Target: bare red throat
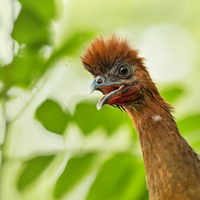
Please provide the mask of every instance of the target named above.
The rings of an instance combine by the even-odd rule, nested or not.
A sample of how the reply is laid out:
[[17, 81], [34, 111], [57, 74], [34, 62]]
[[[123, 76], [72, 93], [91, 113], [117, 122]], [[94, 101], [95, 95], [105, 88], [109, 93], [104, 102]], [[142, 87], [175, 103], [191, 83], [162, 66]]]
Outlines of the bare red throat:
[[[139, 95], [134, 88], [136, 87], [134, 86], [125, 86], [115, 94], [107, 103], [107, 104], [111, 104], [126, 105], [131, 101], [136, 100]], [[108, 85], [110, 86], [101, 87], [103, 88], [99, 89], [105, 96], [104, 95], [103, 100], [106, 96], [106, 95], [115, 90], [119, 89], [122, 86], [120, 85]]]
[[108, 104], [113, 104], [126, 105], [137, 98], [139, 96], [137, 92], [136, 94], [133, 90], [129, 89], [125, 94], [123, 94], [123, 90], [118, 92], [116, 95], [117, 96], [115, 96], [106, 103]]

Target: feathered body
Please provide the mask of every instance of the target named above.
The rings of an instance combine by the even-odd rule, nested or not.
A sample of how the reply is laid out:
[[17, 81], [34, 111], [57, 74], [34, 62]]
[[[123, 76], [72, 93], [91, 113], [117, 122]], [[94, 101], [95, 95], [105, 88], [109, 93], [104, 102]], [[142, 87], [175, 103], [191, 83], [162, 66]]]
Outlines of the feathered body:
[[99, 37], [93, 40], [89, 47], [86, 47], [82, 58], [81, 59], [85, 69], [91, 73], [96, 78], [91, 85], [90, 90], [99, 90], [105, 95], [99, 102], [99, 109], [105, 104], [115, 105], [124, 109], [132, 119], [138, 133], [146, 172], [146, 179], [150, 200], [200, 200], [200, 164], [199, 157], [180, 134], [171, 112], [172, 108], [168, 103], [166, 103], [159, 93], [148, 72], [143, 62], [143, 58], [138, 56], [138, 51], [131, 47], [128, 41], [114, 35], [107, 38]]

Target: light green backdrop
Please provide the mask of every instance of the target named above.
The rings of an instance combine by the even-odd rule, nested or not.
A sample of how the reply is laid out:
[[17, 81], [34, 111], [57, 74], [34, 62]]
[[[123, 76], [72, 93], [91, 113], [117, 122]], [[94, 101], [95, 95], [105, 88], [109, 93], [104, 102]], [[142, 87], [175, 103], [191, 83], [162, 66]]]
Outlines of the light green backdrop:
[[84, 70], [79, 58], [82, 54], [83, 47], [88, 44], [95, 36], [115, 33], [128, 38], [134, 47], [140, 49], [140, 54], [146, 58], [146, 65], [164, 98], [176, 108], [174, 113], [181, 133], [196, 151], [200, 153], [200, 65], [199, 61], [200, 31], [199, 25], [200, 17], [200, 2], [193, 0], [178, 0], [174, 1], [154, 0], [83, 0], [18, 0], [0, 0], [0, 11], [0, 96], [0, 156], [1, 160], [0, 185], [0, 199], [5, 200], [148, 200], [148, 194], [145, 182], [145, 172], [138, 137], [128, 116], [117, 109], [107, 106], [98, 111], [95, 106], [101, 94], [95, 91], [92, 97], [88, 96], [87, 89], [93, 77]]

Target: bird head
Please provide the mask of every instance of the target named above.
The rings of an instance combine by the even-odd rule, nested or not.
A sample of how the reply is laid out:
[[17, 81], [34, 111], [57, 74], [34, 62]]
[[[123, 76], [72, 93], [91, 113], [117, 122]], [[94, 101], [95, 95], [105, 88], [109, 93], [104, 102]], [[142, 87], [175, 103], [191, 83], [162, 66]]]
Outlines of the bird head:
[[136, 49], [132, 48], [128, 41], [119, 37], [112, 35], [104, 39], [102, 36], [96, 38], [92, 41], [90, 45], [85, 48], [81, 60], [86, 70], [92, 74], [94, 78], [89, 88], [89, 93], [91, 93], [95, 90], [101, 91], [104, 95], [99, 101], [96, 108], [100, 109], [103, 105], [108, 104], [115, 106], [124, 108], [129, 105], [135, 105], [144, 99], [144, 94], [143, 90], [150, 90], [155, 87], [143, 63], [143, 58], [139, 57]]

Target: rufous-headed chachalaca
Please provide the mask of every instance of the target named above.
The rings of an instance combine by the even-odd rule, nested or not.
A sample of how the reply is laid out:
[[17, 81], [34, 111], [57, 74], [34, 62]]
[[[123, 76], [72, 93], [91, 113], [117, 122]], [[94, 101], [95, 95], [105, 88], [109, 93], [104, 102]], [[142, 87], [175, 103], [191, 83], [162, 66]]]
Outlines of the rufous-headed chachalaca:
[[180, 134], [171, 112], [172, 108], [160, 95], [143, 62], [143, 58], [139, 57], [136, 49], [132, 48], [128, 41], [114, 35], [112, 35], [106, 38], [98, 37], [93, 40], [90, 45], [85, 48], [81, 60], [86, 70], [95, 77], [89, 88], [89, 92], [96, 90], [101, 91], [104, 95], [96, 105], [99, 110], [103, 105], [108, 104], [125, 110], [132, 119], [137, 131], [139, 137], [146, 173], [146, 177], [147, 187], [149, 192], [150, 200], [200, 200], [200, 162], [199, 155], [194, 151]]

